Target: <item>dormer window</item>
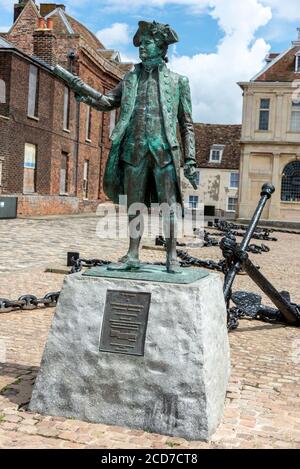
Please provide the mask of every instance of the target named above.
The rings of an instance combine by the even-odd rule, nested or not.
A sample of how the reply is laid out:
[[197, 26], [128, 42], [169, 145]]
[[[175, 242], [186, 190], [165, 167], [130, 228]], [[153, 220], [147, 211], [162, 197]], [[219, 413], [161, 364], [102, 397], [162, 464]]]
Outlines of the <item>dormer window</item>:
[[213, 144], [210, 151], [210, 158], [209, 162], [212, 163], [220, 163], [222, 159], [222, 156], [224, 151], [225, 145], [219, 145]]
[[298, 52], [297, 53], [295, 59], [295, 72], [300, 73], [300, 51]]

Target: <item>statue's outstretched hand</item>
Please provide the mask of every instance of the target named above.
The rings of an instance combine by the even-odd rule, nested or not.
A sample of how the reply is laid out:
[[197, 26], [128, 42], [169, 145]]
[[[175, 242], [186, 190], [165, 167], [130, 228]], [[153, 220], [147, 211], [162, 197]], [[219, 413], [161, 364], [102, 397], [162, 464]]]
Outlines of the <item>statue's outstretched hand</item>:
[[83, 88], [85, 85], [84, 81], [79, 77], [74, 77], [72, 81], [74, 86], [78, 89]]
[[86, 103], [87, 101], [87, 97], [77, 93], [75, 93], [75, 98], [77, 102], [81, 102]]
[[186, 161], [185, 165], [184, 166], [184, 175], [189, 181], [195, 190], [198, 189], [197, 180], [196, 164], [194, 160], [190, 160], [192, 161]]

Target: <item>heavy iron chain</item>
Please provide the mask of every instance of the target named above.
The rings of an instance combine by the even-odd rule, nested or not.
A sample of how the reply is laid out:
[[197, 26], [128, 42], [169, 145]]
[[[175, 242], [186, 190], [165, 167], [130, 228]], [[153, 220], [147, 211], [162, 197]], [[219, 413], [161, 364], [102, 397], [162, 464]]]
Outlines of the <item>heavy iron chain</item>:
[[112, 262], [98, 259], [84, 259], [78, 258], [80, 259], [73, 260], [73, 264], [71, 269], [70, 274], [79, 272], [81, 271], [83, 267], [89, 267], [87, 268], [99, 266], [108, 265]]
[[[203, 247], [211, 247], [220, 246], [220, 241], [214, 238], [204, 229], [204, 236]], [[269, 252], [270, 248], [263, 244], [259, 245], [255, 244], [248, 245], [247, 251], [256, 254], [260, 254], [263, 252]], [[166, 240], [161, 236], [156, 237], [156, 246], [166, 246]], [[177, 242], [177, 246], [187, 247], [186, 243], [181, 243]], [[203, 266], [205, 266], [207, 262], [209, 263], [208, 266], [212, 261], [201, 261]], [[200, 236], [200, 230], [194, 232]], [[217, 233], [218, 236], [223, 235], [224, 237], [224, 233]], [[199, 263], [195, 264], [191, 263], [190, 265], [200, 265]], [[230, 232], [226, 232], [227, 235]]]
[[[246, 231], [248, 226], [249, 225], [240, 225], [229, 222], [225, 220], [219, 220], [214, 222], [213, 226], [218, 229], [220, 228], [222, 231], [226, 231], [227, 229], [234, 230], [232, 229]], [[281, 233], [296, 234], [300, 235], [300, 231], [299, 231], [288, 229], [279, 228], [279, 229], [274, 228], [270, 228], [256, 227], [255, 233], [269, 233], [276, 232]]]
[[42, 298], [38, 298], [33, 295], [23, 295], [17, 300], [9, 300], [4, 298], [0, 298], [0, 313], [8, 313], [12, 311], [23, 310], [33, 310], [39, 307], [55, 307], [59, 298], [60, 292], [49, 292]]
[[[247, 227], [242, 225], [237, 225], [233, 223], [228, 222], [224, 220], [219, 220], [216, 222], [214, 222], [213, 227], [221, 232], [220, 236], [225, 233], [230, 233], [235, 236], [240, 237], [244, 237], [245, 233], [243, 231], [246, 231]], [[265, 228], [259, 228], [258, 226], [252, 236], [253, 239], [263, 240], [270, 241], [277, 241], [277, 238], [269, 236], [274, 230], [269, 229]], [[218, 233], [213, 233], [214, 237], [218, 235]], [[242, 231], [236, 231], [241, 229]]]
[[[0, 298], [0, 313], [8, 313], [13, 311], [32, 310], [42, 307], [46, 308], [49, 307], [56, 307], [60, 294], [60, 292], [49, 292], [42, 298], [37, 298], [36, 296], [29, 294], [23, 295], [16, 300], [11, 300], [4, 298]], [[81, 271], [83, 267], [87, 267], [87, 268], [99, 266], [107, 265], [111, 263], [111, 261], [96, 259], [73, 259], [73, 264], [69, 273], [70, 274], [76, 273]], [[164, 265], [166, 264], [160, 263], [155, 263], [155, 265]]]
[[[252, 253], [255, 254], [260, 254], [263, 252], [269, 252], [270, 248], [264, 244], [259, 245], [255, 243], [251, 244], [247, 247], [247, 251]], [[206, 231], [204, 231], [204, 240], [203, 247], [209, 247], [220, 246], [220, 241], [217, 239], [213, 237]], [[232, 234], [236, 236], [236, 232], [234, 231], [230, 231], [231, 235]], [[274, 240], [276, 239], [267, 237], [263, 239]], [[219, 235], [224, 236], [224, 232], [220, 233], [216, 233]], [[226, 232], [226, 234], [229, 233], [229, 232]]]
[[[41, 307], [55, 307], [59, 298], [60, 292], [51, 292], [46, 294], [43, 298], [38, 298], [33, 295], [23, 295], [18, 300], [12, 301], [4, 298], [0, 298], [0, 313], [7, 313], [12, 311], [31, 310]], [[256, 319], [271, 322], [280, 322], [280, 312], [270, 308], [262, 307], [258, 313], [254, 315], [245, 308], [240, 307], [238, 304], [230, 308], [229, 304], [227, 305], [228, 313], [228, 319], [227, 326], [229, 331], [237, 328], [241, 318], [249, 317], [252, 319]], [[197, 266], [227, 274], [228, 266], [226, 258], [217, 262], [212, 260], [203, 260], [190, 255], [185, 251], [177, 250], [177, 254], [180, 259], [181, 267], [186, 267]], [[110, 261], [95, 259], [78, 259], [72, 258], [72, 266], [70, 274], [82, 271], [83, 266], [87, 268], [106, 265], [110, 264]], [[262, 244], [261, 246], [253, 245], [248, 246], [251, 252], [268, 252], [269, 248]], [[228, 227], [226, 231], [226, 236], [233, 236], [232, 230]], [[219, 240], [214, 240], [215, 245], [220, 245]], [[209, 243], [210, 241], [208, 233], [205, 240]], [[164, 246], [164, 240], [160, 238], [159, 242]], [[165, 265], [165, 263], [156, 263], [156, 265]]]
[[190, 255], [186, 251], [178, 250], [177, 249], [177, 254], [178, 256], [181, 260], [180, 265], [181, 263], [181, 267], [189, 267], [193, 266], [202, 267], [212, 270], [220, 272], [224, 272], [225, 261], [223, 260], [217, 262], [212, 260], [203, 260]]
[[[49, 307], [56, 307], [60, 292], [49, 292], [42, 298], [37, 298], [36, 296], [29, 294], [23, 295], [16, 300], [11, 300], [4, 298], [0, 298], [0, 313], [8, 313], [13, 311], [32, 310], [42, 307], [46, 308]], [[83, 259], [73, 259], [73, 265], [69, 273], [70, 274], [75, 273], [81, 271], [83, 267], [89, 267], [106, 265], [111, 262], [97, 259], [89, 259], [91, 260]]]

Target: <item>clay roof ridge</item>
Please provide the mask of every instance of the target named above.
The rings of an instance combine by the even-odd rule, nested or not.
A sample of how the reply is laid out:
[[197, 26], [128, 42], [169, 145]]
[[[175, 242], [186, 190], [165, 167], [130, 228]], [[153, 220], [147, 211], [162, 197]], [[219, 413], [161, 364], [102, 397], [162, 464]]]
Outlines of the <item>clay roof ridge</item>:
[[66, 15], [62, 8], [58, 7], [57, 8], [45, 16], [45, 19], [47, 19], [51, 17], [56, 14], [58, 14], [62, 20], [69, 34], [74, 34], [74, 31], [68, 20]]
[[250, 79], [250, 82], [254, 82], [255, 81], [264, 73], [272, 67], [278, 62], [296, 46], [292, 45], [291, 47], [280, 54], [271, 61], [264, 66], [254, 77]]

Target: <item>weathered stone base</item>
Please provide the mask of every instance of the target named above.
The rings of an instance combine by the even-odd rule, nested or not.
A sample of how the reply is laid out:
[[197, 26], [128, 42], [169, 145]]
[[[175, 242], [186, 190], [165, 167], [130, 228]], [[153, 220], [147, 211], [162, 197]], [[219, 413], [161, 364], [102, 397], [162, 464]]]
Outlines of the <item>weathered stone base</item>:
[[[141, 429], [151, 432], [181, 437], [192, 440], [207, 440], [213, 434], [221, 420], [229, 371], [229, 349], [226, 325], [226, 312], [221, 282], [217, 274], [211, 274], [191, 284], [184, 285], [111, 278], [84, 277], [78, 273], [66, 278], [46, 346], [40, 370], [30, 404], [30, 410], [46, 414], [64, 416], [95, 422]], [[151, 298], [144, 356], [137, 356], [99, 351], [99, 341], [106, 298], [107, 289], [151, 293]]]

